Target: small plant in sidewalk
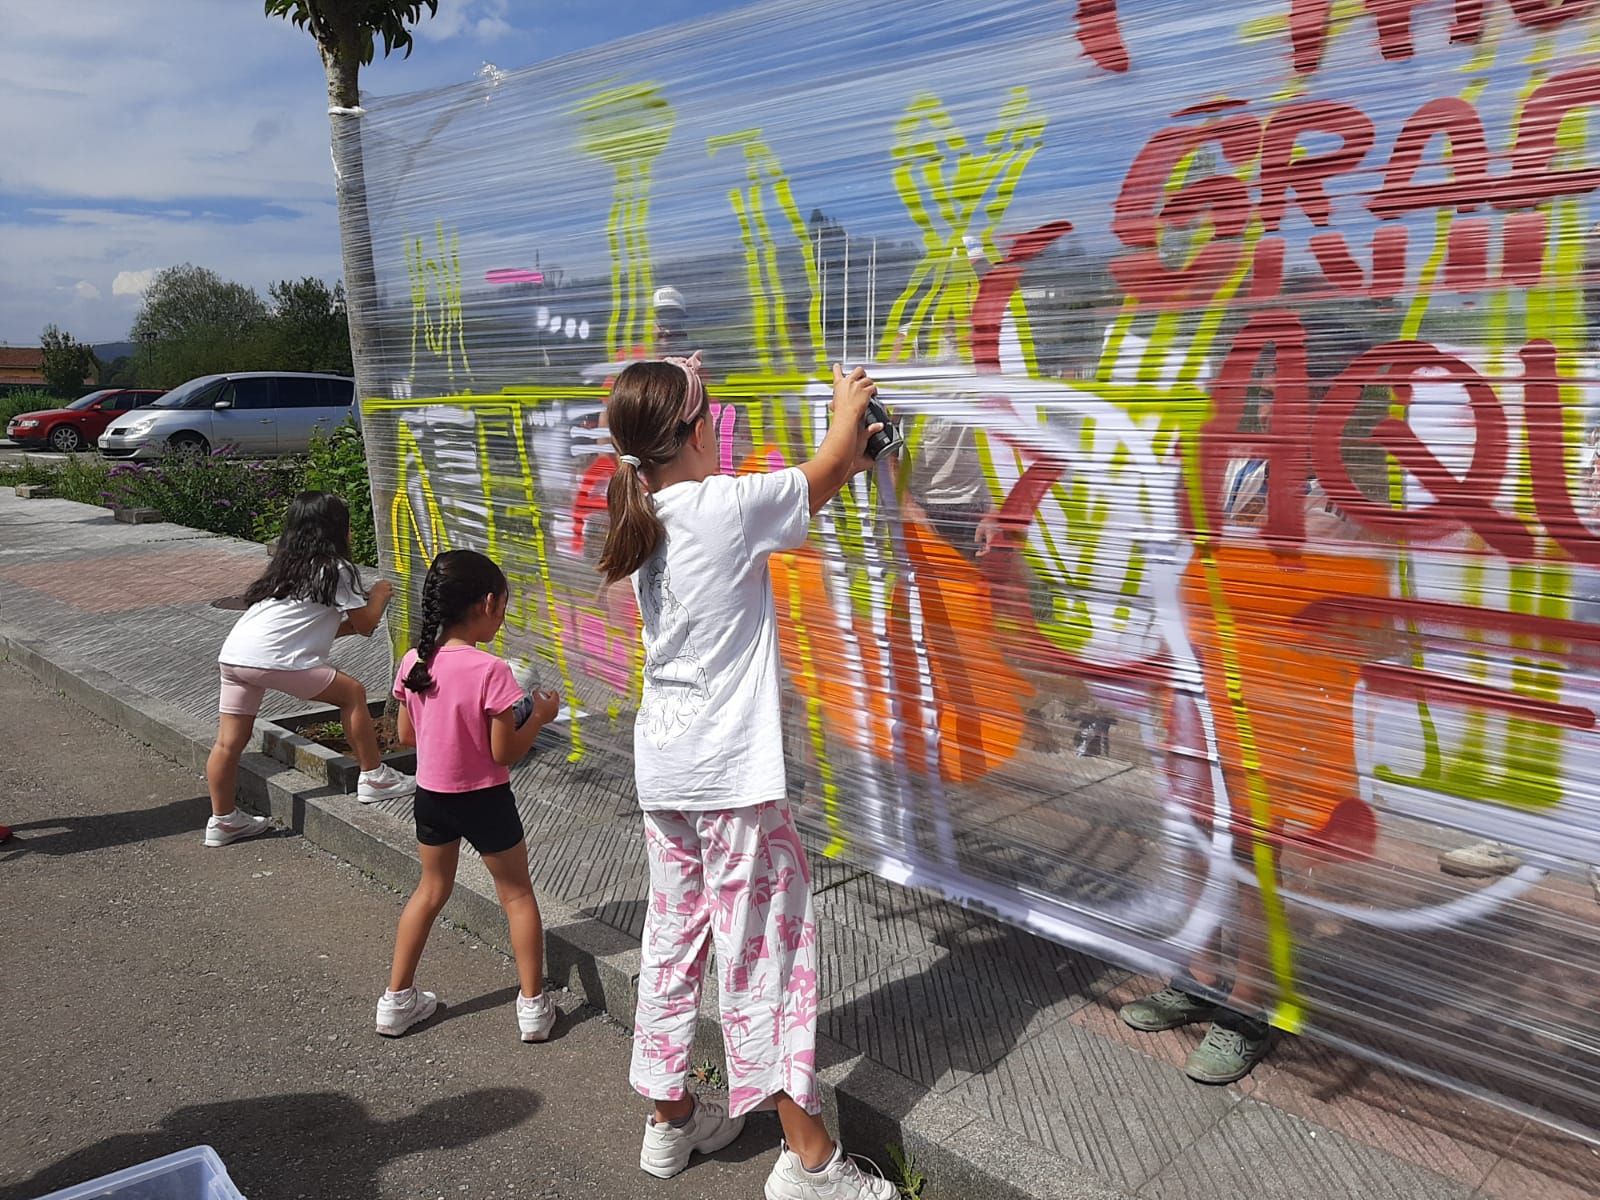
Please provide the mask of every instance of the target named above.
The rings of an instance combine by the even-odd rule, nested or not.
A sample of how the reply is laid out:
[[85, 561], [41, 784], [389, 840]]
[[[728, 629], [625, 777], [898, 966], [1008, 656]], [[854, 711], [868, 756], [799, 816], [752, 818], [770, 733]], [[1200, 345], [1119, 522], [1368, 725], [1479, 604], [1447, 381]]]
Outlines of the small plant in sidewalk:
[[[349, 754], [353, 752], [341, 720], [331, 720], [301, 727], [298, 731], [299, 735], [339, 753]], [[386, 754], [404, 748], [399, 741], [394, 718], [386, 715], [374, 719], [374, 727], [380, 752]]]
[[887, 1150], [899, 1176], [895, 1186], [904, 1200], [922, 1200], [927, 1183], [926, 1177], [920, 1171], [913, 1156], [897, 1144], [889, 1144]]
[[714, 1089], [722, 1089], [725, 1083], [723, 1072], [721, 1067], [708, 1058], [704, 1060], [693, 1069], [691, 1073], [692, 1080], [704, 1087]]

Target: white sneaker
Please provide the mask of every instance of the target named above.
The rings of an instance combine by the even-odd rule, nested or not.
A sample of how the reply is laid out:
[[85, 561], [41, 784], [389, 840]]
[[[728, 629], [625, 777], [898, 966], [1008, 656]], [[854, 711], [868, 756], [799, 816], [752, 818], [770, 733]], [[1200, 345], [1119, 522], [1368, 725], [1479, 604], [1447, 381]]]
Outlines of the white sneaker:
[[856, 1159], [843, 1153], [841, 1146], [836, 1143], [833, 1156], [823, 1168], [815, 1172], [808, 1171], [799, 1157], [785, 1144], [765, 1184], [765, 1200], [896, 1200], [898, 1191], [869, 1160], [864, 1160], [873, 1168], [870, 1174], [862, 1171]]
[[219, 847], [266, 832], [272, 825], [267, 817], [251, 815], [236, 808], [223, 818], [213, 815], [208, 821], [204, 836], [204, 844], [208, 847]]
[[1493, 878], [1511, 874], [1522, 865], [1523, 860], [1503, 844], [1491, 841], [1483, 841], [1443, 853], [1439, 857], [1439, 869], [1447, 874], [1468, 878]]
[[416, 787], [415, 779], [398, 771], [387, 764], [382, 764], [371, 772], [363, 772], [358, 779], [357, 798], [361, 803], [368, 804], [413, 795]]
[[534, 998], [525, 998], [519, 993], [516, 1003], [516, 1013], [522, 1041], [528, 1043], [547, 1041], [559, 1015], [557, 1007], [544, 991]]
[[387, 992], [378, 1002], [376, 1012], [376, 1030], [379, 1035], [390, 1037], [399, 1037], [411, 1027], [425, 1020], [433, 1014], [437, 1007], [437, 995], [413, 987], [398, 998], [393, 998]]
[[672, 1178], [686, 1167], [693, 1153], [712, 1154], [731, 1144], [742, 1133], [745, 1117], [729, 1118], [724, 1102], [696, 1096], [694, 1111], [688, 1123], [681, 1127], [647, 1121], [639, 1164], [643, 1171], [661, 1179]]

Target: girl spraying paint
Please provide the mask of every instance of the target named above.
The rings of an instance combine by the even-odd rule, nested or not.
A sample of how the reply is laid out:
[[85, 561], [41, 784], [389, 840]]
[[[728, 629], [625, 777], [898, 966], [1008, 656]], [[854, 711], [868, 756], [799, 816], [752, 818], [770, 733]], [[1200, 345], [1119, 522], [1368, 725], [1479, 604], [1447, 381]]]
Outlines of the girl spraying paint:
[[[810, 520], [858, 473], [868, 468], [866, 412], [877, 388], [860, 367], [847, 376], [836, 364], [832, 424], [815, 457], [797, 468], [736, 478], [723, 476], [696, 357], [633, 364], [621, 373], [607, 403], [607, 420], [619, 465], [607, 496], [611, 523], [599, 568], [609, 584], [631, 577], [641, 615], [645, 657], [643, 695], [635, 730], [636, 775], [651, 873], [630, 1081], [656, 1107], [644, 1133], [640, 1168], [663, 1179], [683, 1171], [693, 1153], [713, 1153], [736, 1139], [750, 1110], [776, 1107], [786, 1141], [764, 1187], [766, 1200], [890, 1200], [896, 1189], [846, 1156], [822, 1122], [815, 1077], [817, 1002], [816, 944], [808, 866], [786, 804], [777, 626], [768, 559], [805, 543]], [[689, 1093], [686, 1082], [708, 943], [715, 945], [729, 1082], [728, 1106]]]
[[338, 706], [348, 739], [361, 768], [357, 796], [364, 804], [411, 794], [414, 781], [382, 763], [364, 686], [328, 663], [336, 637], [352, 634], [368, 637], [376, 628], [394, 590], [387, 581], [379, 581], [365, 594], [351, 559], [348, 508], [336, 495], [305, 491], [292, 501], [269, 567], [245, 592], [249, 606], [218, 652], [221, 681], [218, 734], [206, 766], [212, 813], [205, 835], [206, 846], [221, 846], [265, 831], [269, 821], [240, 812], [234, 804], [240, 758], [253, 733], [255, 720], [267, 690]]

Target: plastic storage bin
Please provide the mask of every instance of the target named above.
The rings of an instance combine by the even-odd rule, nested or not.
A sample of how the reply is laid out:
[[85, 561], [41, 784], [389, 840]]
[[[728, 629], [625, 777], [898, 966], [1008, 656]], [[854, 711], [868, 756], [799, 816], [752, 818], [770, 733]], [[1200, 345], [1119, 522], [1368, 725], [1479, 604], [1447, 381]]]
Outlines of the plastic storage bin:
[[202, 1145], [141, 1164], [38, 1198], [42, 1200], [245, 1200], [233, 1184], [220, 1158], [210, 1146]]

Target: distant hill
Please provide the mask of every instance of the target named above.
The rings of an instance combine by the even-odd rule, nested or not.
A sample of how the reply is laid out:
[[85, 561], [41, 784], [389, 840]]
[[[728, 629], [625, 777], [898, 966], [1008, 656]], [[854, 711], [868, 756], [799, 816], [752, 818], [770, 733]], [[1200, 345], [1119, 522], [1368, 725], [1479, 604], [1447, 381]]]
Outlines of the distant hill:
[[136, 343], [124, 341], [98, 344], [92, 347], [94, 353], [99, 361], [103, 364], [109, 364], [121, 357], [131, 357], [136, 351]]

